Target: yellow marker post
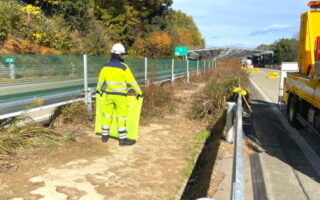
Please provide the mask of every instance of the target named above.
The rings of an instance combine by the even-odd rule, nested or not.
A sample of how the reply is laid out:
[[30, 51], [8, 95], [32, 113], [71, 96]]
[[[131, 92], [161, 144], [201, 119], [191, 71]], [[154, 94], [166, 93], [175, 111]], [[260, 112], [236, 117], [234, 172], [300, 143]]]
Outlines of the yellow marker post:
[[252, 111], [251, 106], [249, 104], [246, 98], [244, 97], [247, 95], [247, 91], [246, 91], [241, 88], [234, 88], [233, 92], [236, 93], [236, 92], [240, 92], [240, 93], [244, 100], [246, 104], [250, 111], [251, 113]]
[[236, 93], [236, 92], [240, 92], [242, 96], [243, 94], [243, 96], [247, 95], [247, 92], [241, 88], [234, 88], [233, 92]]
[[269, 78], [279, 78], [279, 74], [277, 73], [268, 73], [267, 76]]
[[260, 69], [255, 68], [251, 71], [256, 72], [260, 72]]

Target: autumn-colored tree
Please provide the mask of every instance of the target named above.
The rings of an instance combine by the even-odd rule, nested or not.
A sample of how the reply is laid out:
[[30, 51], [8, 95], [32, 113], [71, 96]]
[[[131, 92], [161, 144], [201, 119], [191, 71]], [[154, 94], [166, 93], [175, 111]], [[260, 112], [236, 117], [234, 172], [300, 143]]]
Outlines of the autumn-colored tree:
[[[192, 17], [180, 11], [176, 11], [171, 8], [174, 0], [60, 0], [14, 0], [8, 1], [0, 0], [0, 14], [4, 13], [4, 17], [0, 19], [0, 48], [9, 38], [27, 40], [36, 45], [54, 49], [62, 53], [74, 54], [105, 55], [112, 43], [119, 42], [123, 43], [126, 47], [130, 56], [148, 56], [162, 58], [173, 57], [173, 50], [174, 46], [182, 46], [195, 47], [204, 46], [204, 41]], [[27, 15], [32, 17], [32, 20], [27, 21]], [[21, 1], [27, 4], [22, 5]]]
[[141, 56], [146, 56], [148, 55], [147, 51], [148, 53], [147, 45], [146, 47], [146, 42], [143, 38], [139, 37], [140, 38], [137, 38], [132, 46], [132, 50], [128, 52], [132, 53], [128, 55], [132, 56], [136, 56], [135, 57], [140, 55]]
[[150, 57], [155, 58], [162, 58], [166, 57], [171, 54], [173, 50], [172, 41], [170, 35], [166, 32], [158, 33], [160, 32], [152, 32], [146, 40], [146, 45], [148, 49], [147, 55]]
[[178, 11], [171, 14], [170, 19], [171, 27], [173, 42], [175, 46], [188, 46], [189, 48], [200, 47], [204, 47], [205, 44], [203, 39], [202, 38], [198, 28], [195, 23], [192, 17], [187, 15], [180, 11]]

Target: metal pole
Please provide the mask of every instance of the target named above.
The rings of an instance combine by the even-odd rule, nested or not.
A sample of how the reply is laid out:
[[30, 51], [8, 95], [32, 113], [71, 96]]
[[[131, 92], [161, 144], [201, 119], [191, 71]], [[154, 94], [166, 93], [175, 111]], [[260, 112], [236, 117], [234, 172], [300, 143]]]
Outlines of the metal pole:
[[148, 82], [148, 78], [147, 76], [148, 72], [147, 63], [148, 61], [146, 56], [145, 59], [145, 85], [146, 85], [150, 84]]
[[189, 60], [187, 60], [187, 81], [188, 85], [190, 82], [190, 78], [189, 65]]
[[199, 66], [200, 62], [201, 61], [197, 60], [197, 75], [199, 71]]
[[87, 55], [83, 55], [83, 59], [84, 73], [84, 85], [85, 101], [86, 106], [88, 102], [88, 83], [87, 68]]
[[206, 61], [204, 61], [204, 76], [205, 74]]
[[89, 112], [92, 111], [92, 107], [89, 107], [92, 106], [92, 104], [90, 105], [90, 103], [89, 102], [93, 100], [89, 100], [89, 96], [88, 93], [90, 92], [88, 88], [88, 72], [87, 68], [88, 66], [87, 59], [87, 55], [83, 55], [83, 59], [84, 73], [84, 86], [85, 102], [86, 106], [87, 104], [87, 108], [90, 116], [91, 113]]
[[175, 62], [173, 58], [172, 60], [172, 69], [171, 80], [172, 86], [174, 83], [174, 64]]
[[237, 103], [231, 102], [227, 102], [227, 112], [226, 129], [227, 133], [226, 140], [228, 143], [232, 144], [234, 140], [234, 122], [233, 124], [234, 120], [234, 108], [236, 104]]
[[13, 63], [9, 63], [9, 75], [11, 79], [15, 79], [15, 73], [16, 75], [15, 70], [15, 65]]
[[87, 95], [88, 93], [88, 98], [87, 107], [89, 115], [89, 119], [91, 120], [93, 119], [92, 112], [92, 102], [93, 104], [92, 96], [92, 92], [91, 90], [93, 89], [89, 88], [88, 87], [88, 91]]

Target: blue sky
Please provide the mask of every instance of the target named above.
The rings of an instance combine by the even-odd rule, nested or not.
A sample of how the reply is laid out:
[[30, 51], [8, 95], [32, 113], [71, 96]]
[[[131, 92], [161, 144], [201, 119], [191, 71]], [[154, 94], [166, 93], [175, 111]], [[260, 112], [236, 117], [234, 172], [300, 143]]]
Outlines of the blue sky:
[[200, 30], [201, 34], [205, 38], [207, 47], [223, 47], [228, 46], [250, 48], [255, 48], [261, 44], [270, 44], [281, 38], [291, 38], [296, 36], [299, 32], [300, 18], [301, 14], [309, 9], [307, 6], [308, 0], [173, 0], [173, 9], [182, 11], [193, 17]]

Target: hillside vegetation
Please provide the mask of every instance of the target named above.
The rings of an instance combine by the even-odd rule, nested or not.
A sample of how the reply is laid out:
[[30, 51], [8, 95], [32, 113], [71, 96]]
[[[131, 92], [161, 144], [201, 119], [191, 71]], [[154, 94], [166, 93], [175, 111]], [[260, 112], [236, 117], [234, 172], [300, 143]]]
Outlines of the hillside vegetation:
[[176, 11], [171, 8], [173, 0], [55, 0], [0, 0], [0, 53], [56, 54], [84, 54], [101, 56], [109, 54], [112, 44], [116, 42], [122, 42], [128, 49], [128, 54], [135, 57], [144, 56], [156, 58], [165, 58], [173, 56], [173, 46], [204, 47], [204, 41], [192, 17], [180, 11]]
[[268, 45], [264, 44], [259, 45], [257, 48], [258, 50], [262, 50], [266, 51], [267, 50], [274, 51], [274, 63], [279, 65], [280, 64], [283, 62], [296, 62], [298, 58], [299, 40], [296, 38], [290, 38], [292, 39], [285, 38], [281, 38], [273, 43], [273, 44]]

